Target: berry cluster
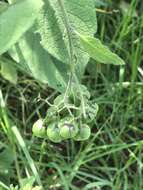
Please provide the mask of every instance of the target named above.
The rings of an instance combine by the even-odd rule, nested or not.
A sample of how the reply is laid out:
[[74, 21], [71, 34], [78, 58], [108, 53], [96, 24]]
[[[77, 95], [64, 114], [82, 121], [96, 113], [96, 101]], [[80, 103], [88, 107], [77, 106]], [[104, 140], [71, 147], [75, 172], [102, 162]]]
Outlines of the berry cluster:
[[91, 132], [91, 128], [90, 128], [94, 122], [94, 120], [98, 111], [98, 105], [90, 100], [90, 94], [86, 87], [84, 85], [80, 85], [80, 89], [76, 86], [72, 85], [72, 87], [68, 95], [62, 94], [61, 94], [54, 99], [53, 104], [48, 109], [46, 115], [44, 119], [38, 119], [33, 126], [33, 134], [38, 137], [45, 138], [47, 138], [53, 142], [58, 143], [62, 141], [63, 140], [69, 139], [73, 139], [77, 141], [81, 141], [89, 139]]
[[34, 124], [32, 129], [33, 133], [36, 137], [43, 138], [47, 138], [51, 141], [57, 143], [61, 142], [62, 140], [71, 139], [71, 138], [77, 141], [81, 141], [86, 140], [90, 137], [91, 131], [90, 127], [88, 125], [84, 124], [79, 124], [72, 118], [65, 118], [58, 122], [52, 122], [47, 126], [46, 127], [42, 119], [37, 120]]

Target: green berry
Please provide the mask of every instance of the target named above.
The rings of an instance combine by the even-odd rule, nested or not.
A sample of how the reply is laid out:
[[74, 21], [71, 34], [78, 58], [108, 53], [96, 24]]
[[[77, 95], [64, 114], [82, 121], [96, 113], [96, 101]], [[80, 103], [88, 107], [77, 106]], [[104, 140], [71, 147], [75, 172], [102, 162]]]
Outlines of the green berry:
[[80, 129], [78, 134], [74, 137], [74, 140], [79, 141], [83, 141], [89, 139], [89, 138], [91, 134], [91, 130], [89, 126], [85, 124], [83, 125], [82, 125]]
[[46, 135], [46, 129], [43, 124], [43, 120], [41, 119], [37, 120], [33, 125], [32, 130], [33, 134], [37, 137], [44, 138]]
[[76, 136], [78, 132], [78, 128], [76, 124], [67, 123], [65, 122], [60, 128], [60, 135], [65, 139], [72, 138]]
[[52, 123], [48, 126], [47, 131], [47, 135], [49, 139], [53, 142], [58, 143], [62, 141], [62, 139], [60, 135], [59, 128], [58, 129], [57, 123]]

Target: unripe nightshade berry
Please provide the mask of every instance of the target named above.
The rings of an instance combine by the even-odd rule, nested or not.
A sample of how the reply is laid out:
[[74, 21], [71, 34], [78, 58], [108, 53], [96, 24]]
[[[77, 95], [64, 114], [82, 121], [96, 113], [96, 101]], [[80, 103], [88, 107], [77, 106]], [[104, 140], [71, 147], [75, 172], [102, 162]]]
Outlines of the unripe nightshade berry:
[[33, 125], [32, 130], [33, 134], [37, 137], [43, 138], [46, 137], [46, 129], [44, 125], [43, 124], [43, 120], [41, 119], [37, 120]]
[[77, 135], [78, 131], [78, 128], [76, 124], [75, 123], [73, 124], [66, 122], [61, 126], [60, 127], [60, 135], [65, 139], [72, 138]]
[[77, 135], [78, 131], [78, 127], [76, 122], [75, 122], [73, 118], [69, 117], [65, 117], [67, 118], [63, 118], [59, 125], [60, 131], [60, 135], [65, 139], [73, 138], [73, 137]]
[[49, 125], [47, 129], [47, 135], [50, 141], [51, 140], [53, 142], [58, 143], [62, 141], [62, 139], [60, 135], [59, 129], [57, 125], [57, 123], [53, 123], [49, 124]]
[[74, 138], [74, 140], [79, 141], [83, 141], [89, 139], [89, 138], [91, 134], [91, 130], [89, 126], [85, 124], [81, 125], [81, 126], [79, 130], [79, 132]]

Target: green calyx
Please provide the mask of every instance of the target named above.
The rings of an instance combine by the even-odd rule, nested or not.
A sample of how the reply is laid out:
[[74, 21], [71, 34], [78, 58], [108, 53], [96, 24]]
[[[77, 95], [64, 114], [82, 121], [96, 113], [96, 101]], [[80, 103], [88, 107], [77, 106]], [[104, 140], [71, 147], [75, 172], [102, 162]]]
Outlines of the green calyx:
[[81, 126], [78, 133], [74, 138], [75, 139], [73, 140], [80, 141], [88, 140], [91, 134], [91, 130], [89, 126], [85, 124], [83, 125], [81, 125]]
[[46, 137], [46, 129], [44, 125], [43, 124], [43, 120], [41, 119], [37, 120], [33, 125], [32, 130], [33, 134], [37, 137], [42, 138]]

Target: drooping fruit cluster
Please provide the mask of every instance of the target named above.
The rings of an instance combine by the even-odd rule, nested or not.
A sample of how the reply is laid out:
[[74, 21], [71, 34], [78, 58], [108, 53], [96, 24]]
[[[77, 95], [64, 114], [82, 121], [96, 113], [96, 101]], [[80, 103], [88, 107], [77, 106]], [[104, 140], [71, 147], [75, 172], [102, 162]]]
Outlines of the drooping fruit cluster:
[[81, 125], [80, 125], [75, 121], [71, 118], [65, 118], [58, 122], [52, 122], [47, 125], [46, 128], [42, 119], [40, 119], [34, 123], [32, 131], [35, 136], [41, 138], [47, 138], [51, 141], [57, 143], [61, 142], [62, 140], [73, 139], [77, 141], [81, 141], [86, 140], [90, 137], [91, 131], [89, 126], [85, 124]]
[[[89, 139], [91, 132], [91, 128], [88, 126], [91, 126], [94, 121], [95, 118], [98, 111], [98, 105], [90, 100], [90, 94], [85, 86], [81, 85], [79, 90], [76, 85], [72, 87], [70, 93], [65, 98], [65, 94], [62, 94], [58, 96], [54, 99], [54, 103], [48, 110], [45, 118], [44, 119], [40, 119], [34, 123], [33, 128], [33, 134], [38, 137], [43, 138], [47, 138], [51, 141], [57, 143], [61, 142], [63, 140], [72, 139], [77, 141], [81, 141]], [[82, 92], [82, 97], [81, 95]]]

